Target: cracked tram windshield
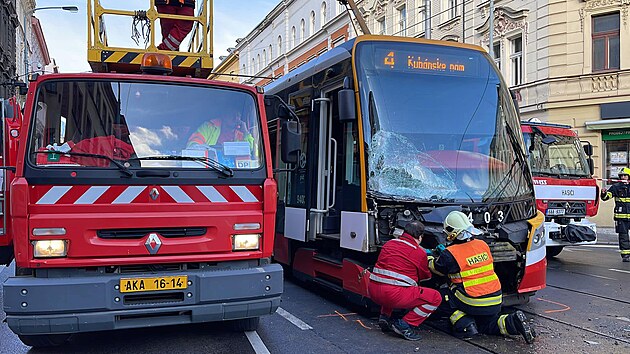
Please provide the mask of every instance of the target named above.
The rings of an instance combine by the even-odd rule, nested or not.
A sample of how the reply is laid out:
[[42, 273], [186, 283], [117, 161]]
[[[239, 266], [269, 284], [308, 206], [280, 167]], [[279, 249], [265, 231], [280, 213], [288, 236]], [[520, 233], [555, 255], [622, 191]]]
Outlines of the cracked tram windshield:
[[528, 175], [523, 173], [526, 164], [518, 119], [507, 90], [487, 58], [479, 51], [453, 47], [437, 47], [426, 44], [381, 42], [377, 43], [359, 43], [357, 67], [361, 98], [361, 110], [365, 120], [364, 131], [369, 149], [368, 161], [369, 169], [368, 189], [375, 194], [406, 199], [429, 200], [436, 202], [507, 201], [533, 196], [533, 189]]
[[[37, 109], [30, 147], [31, 151], [31, 162], [39, 167], [55, 167], [64, 166], [114, 168], [112, 160], [132, 169], [143, 167], [190, 168], [209, 168], [203, 161], [189, 161], [185, 158], [211, 159], [233, 169], [257, 169], [262, 166], [261, 157], [261, 134], [254, 96], [246, 92], [228, 89], [155, 83], [104, 81], [53, 81], [42, 85], [37, 94]], [[168, 160], [158, 157], [170, 156]]]

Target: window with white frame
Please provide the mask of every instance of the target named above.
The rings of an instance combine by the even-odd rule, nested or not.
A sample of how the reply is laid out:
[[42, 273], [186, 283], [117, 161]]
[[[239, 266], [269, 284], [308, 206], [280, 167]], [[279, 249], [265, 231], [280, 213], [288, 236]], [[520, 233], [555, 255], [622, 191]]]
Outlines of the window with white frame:
[[459, 6], [460, 0], [442, 0], [442, 4], [443, 8], [442, 13], [442, 19], [443, 21], [447, 21], [455, 18], [459, 16]]
[[406, 36], [407, 34], [407, 15], [406, 6], [401, 6], [403, 7], [398, 8], [396, 12], [397, 21], [397, 27], [398, 27], [395, 34], [402, 36]]
[[594, 71], [612, 70], [620, 68], [620, 22], [619, 13], [610, 13], [592, 17], [592, 40], [593, 62], [592, 66]]
[[313, 11], [311, 11], [310, 15], [309, 32], [309, 36], [311, 36], [314, 34], [315, 26], [315, 12]]
[[515, 86], [519, 85], [523, 83], [523, 46], [522, 35], [520, 35], [511, 39], [510, 40], [511, 52], [510, 56], [511, 70], [511, 86]]
[[257, 69], [256, 71], [258, 72], [262, 70], [262, 68], [263, 68], [260, 54], [258, 54], [257, 57]]
[[269, 54], [270, 62], [272, 61], [274, 57], [273, 56], [273, 51], [272, 47], [273, 48], [271, 44], [269, 46]]
[[282, 48], [282, 37], [280, 36], [278, 36], [277, 41], [277, 48], [278, 52], [277, 56], [280, 57], [283, 51]]
[[242, 74], [247, 75], [248, 72], [247, 71], [246, 65], [244, 63], [242, 66]]
[[337, 14], [341, 14], [345, 12], [346, 11], [346, 7], [342, 3], [338, 1], [337, 4]]
[[294, 48], [296, 44], [296, 29], [294, 25], [291, 30], [291, 44], [290, 42], [291, 48]]
[[322, 2], [321, 7], [321, 15], [320, 28], [323, 28], [327, 20], [326, 12], [327, 10], [327, 6], [326, 2]]
[[264, 67], [267, 67], [268, 63], [267, 51], [264, 48], [263, 51], [263, 61]]
[[499, 42], [493, 44], [493, 58], [495, 63], [500, 70], [501, 68], [501, 43]]
[[254, 75], [257, 71], [257, 69], [255, 64], [255, 60], [256, 59], [252, 58], [251, 69], [251, 74]]
[[299, 41], [300, 43], [305, 40], [305, 21], [306, 20], [302, 19], [300, 25], [300, 36]]
[[386, 20], [384, 16], [383, 18], [376, 20], [376, 32], [381, 35], [386, 34]]

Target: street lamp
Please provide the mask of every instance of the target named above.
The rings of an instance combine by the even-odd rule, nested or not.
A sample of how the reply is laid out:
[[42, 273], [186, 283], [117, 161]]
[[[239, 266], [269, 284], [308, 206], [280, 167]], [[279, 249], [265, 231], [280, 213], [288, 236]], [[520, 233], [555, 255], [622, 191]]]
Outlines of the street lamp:
[[24, 60], [25, 70], [24, 74], [25, 78], [24, 80], [28, 86], [29, 63], [28, 47], [27, 36], [27, 17], [32, 16], [35, 11], [42, 10], [56, 9], [70, 12], [75, 14], [79, 10], [77, 6], [48, 6], [44, 7], [33, 8], [32, 10], [24, 12], [23, 24], [23, 28], [24, 38], [23, 37], [24, 45]]

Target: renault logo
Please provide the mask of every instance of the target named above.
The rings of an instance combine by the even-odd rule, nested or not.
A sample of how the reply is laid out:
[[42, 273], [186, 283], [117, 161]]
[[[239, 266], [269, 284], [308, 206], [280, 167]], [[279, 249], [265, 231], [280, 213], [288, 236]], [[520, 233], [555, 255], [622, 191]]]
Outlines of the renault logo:
[[149, 194], [152, 200], [157, 200], [157, 199], [159, 196], [159, 192], [157, 188], [152, 188], [152, 189]]
[[146, 243], [145, 241], [145, 245], [150, 254], [155, 255], [158, 251], [161, 246], [162, 243], [157, 233], [150, 233], [148, 237]]

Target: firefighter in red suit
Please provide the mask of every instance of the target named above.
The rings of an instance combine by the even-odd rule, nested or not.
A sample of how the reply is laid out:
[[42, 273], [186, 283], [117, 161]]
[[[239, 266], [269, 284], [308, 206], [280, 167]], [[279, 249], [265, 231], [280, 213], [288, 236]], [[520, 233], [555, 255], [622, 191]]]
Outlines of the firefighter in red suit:
[[[437, 309], [441, 301], [441, 294], [436, 290], [419, 286], [418, 282], [431, 278], [431, 273], [428, 268], [427, 252], [419, 246], [424, 232], [424, 225], [417, 220], [406, 224], [404, 233], [399, 238], [388, 241], [382, 248], [377, 262], [371, 274], [368, 289], [371, 299], [381, 306], [381, 315], [379, 319], [379, 325], [383, 331], [392, 330], [399, 335], [408, 340], [421, 340], [417, 327]], [[403, 318], [392, 320], [391, 316], [394, 309], [400, 309], [409, 310]]]
[[[193, 25], [193, 21], [174, 19], [161, 18], [160, 23], [162, 35], [162, 43], [158, 45], [158, 49], [165, 50], [178, 51], [181, 43], [191, 30]], [[155, 0], [158, 13], [163, 14], [190, 16], [194, 16], [195, 0]]]

